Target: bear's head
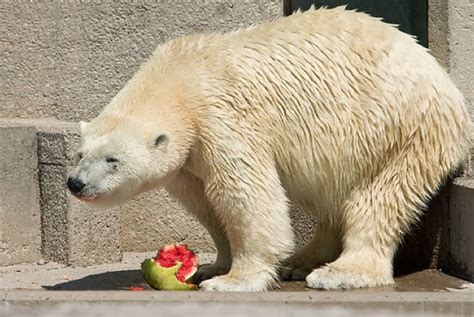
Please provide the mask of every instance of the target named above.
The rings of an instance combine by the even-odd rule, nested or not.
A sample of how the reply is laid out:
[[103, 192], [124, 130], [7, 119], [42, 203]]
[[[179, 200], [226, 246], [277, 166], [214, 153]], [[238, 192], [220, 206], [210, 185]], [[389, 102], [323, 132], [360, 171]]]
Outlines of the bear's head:
[[77, 163], [68, 178], [67, 185], [73, 195], [86, 202], [103, 207], [113, 206], [126, 201], [141, 193], [166, 184], [180, 169], [186, 162], [191, 148], [195, 142], [198, 118], [194, 110], [201, 100], [198, 96], [202, 90], [194, 80], [190, 70], [172, 61], [173, 54], [169, 54], [167, 49], [157, 49], [156, 53], [149, 59], [102, 111], [99, 115], [90, 122], [81, 124], [81, 143], [77, 153]]
[[139, 194], [164, 184], [185, 162], [189, 145], [185, 142], [177, 142], [179, 131], [174, 131], [168, 124], [164, 129], [160, 129], [160, 124], [147, 124], [144, 119], [119, 117], [107, 115], [101, 115], [89, 123], [81, 123], [81, 144], [77, 152], [76, 165], [70, 174], [66, 184], [74, 196], [83, 201], [99, 207], [110, 207], [127, 201]]

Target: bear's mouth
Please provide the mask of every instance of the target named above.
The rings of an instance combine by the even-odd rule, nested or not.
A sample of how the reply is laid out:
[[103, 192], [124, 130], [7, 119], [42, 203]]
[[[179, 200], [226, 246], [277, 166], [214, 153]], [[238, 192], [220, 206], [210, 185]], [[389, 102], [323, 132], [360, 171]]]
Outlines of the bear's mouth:
[[89, 202], [96, 200], [99, 196], [97, 195], [91, 195], [89, 196], [76, 196], [79, 200]]
[[79, 193], [75, 194], [73, 193], [74, 196], [79, 200], [85, 202], [92, 202], [97, 200], [101, 195], [97, 193], [92, 194], [84, 193]]

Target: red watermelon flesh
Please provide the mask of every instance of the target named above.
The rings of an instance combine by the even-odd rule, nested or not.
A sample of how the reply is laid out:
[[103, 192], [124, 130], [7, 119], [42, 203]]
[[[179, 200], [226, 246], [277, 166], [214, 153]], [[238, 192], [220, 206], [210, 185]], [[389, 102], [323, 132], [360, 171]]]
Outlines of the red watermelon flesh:
[[198, 264], [198, 259], [195, 253], [189, 249], [186, 244], [175, 244], [166, 246], [159, 250], [157, 256], [153, 259], [156, 263], [163, 267], [168, 268], [175, 266], [178, 262], [183, 263], [176, 274], [176, 279], [183, 283], [196, 272]]

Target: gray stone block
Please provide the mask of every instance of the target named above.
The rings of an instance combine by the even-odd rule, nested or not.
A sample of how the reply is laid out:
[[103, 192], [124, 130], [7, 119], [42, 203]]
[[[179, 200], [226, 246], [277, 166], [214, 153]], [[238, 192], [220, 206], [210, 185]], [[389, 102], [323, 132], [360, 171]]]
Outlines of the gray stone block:
[[[2, 126], [12, 126], [21, 131], [29, 131], [33, 144], [22, 141], [21, 145], [34, 152], [30, 157], [34, 164], [34, 171], [25, 168], [21, 169], [25, 183], [33, 183], [37, 192], [36, 196], [25, 193], [20, 194], [32, 198], [36, 197], [37, 215], [38, 249], [36, 259], [40, 257], [40, 245], [42, 256], [47, 260], [79, 266], [121, 261], [119, 209], [95, 210], [81, 203], [71, 196], [66, 187], [66, 181], [69, 169], [73, 162], [75, 149], [79, 140], [78, 124], [48, 119], [32, 119], [25, 120], [17, 119], [15, 120], [0, 120], [0, 131], [6, 131]], [[8, 184], [3, 178], [10, 178], [10, 175], [19, 175], [12, 163], [7, 164], [10, 160], [2, 158], [2, 184]], [[20, 214], [20, 216], [10, 219], [2, 217], [2, 231], [4, 222], [9, 221], [12, 230], [22, 225], [22, 221], [28, 221], [27, 215]], [[20, 141], [1, 135], [2, 148], [14, 149]], [[9, 196], [3, 193], [9, 188], [2, 186], [2, 205], [13, 206], [18, 197]], [[23, 191], [24, 183], [18, 181], [14, 184]], [[4, 203], [3, 196], [11, 199]], [[34, 203], [23, 203], [28, 206], [34, 206]], [[15, 250], [20, 250], [20, 246], [15, 246]], [[16, 155], [14, 150], [9, 156]]]
[[37, 151], [36, 132], [34, 128], [22, 126], [0, 121], [0, 266], [35, 261], [41, 258], [40, 248], [41, 244], [41, 236], [39, 194], [37, 167]]
[[474, 282], [474, 191], [474, 177], [462, 177], [454, 180], [451, 190], [449, 218], [450, 258], [450, 270], [456, 274], [469, 280]]
[[121, 243], [124, 251], [143, 252], [157, 250], [166, 244], [179, 243], [187, 243], [193, 249], [200, 252], [215, 252], [215, 248], [211, 238], [203, 227], [188, 213], [183, 208], [179, 203], [169, 196], [165, 190], [156, 190], [142, 195], [136, 199], [120, 207], [120, 219], [122, 231], [121, 236]]
[[49, 260], [72, 265], [81, 266], [119, 261], [121, 259], [119, 211], [117, 209], [97, 210], [82, 204], [69, 194], [66, 185], [66, 181], [69, 169], [73, 161], [73, 154], [79, 139], [79, 131], [76, 124], [56, 122], [41, 122], [36, 122], [38, 143], [39, 177], [41, 192], [41, 201], [43, 240], [42, 251], [45, 258]]
[[42, 253], [46, 260], [69, 264], [69, 260], [70, 246], [68, 230], [69, 225], [68, 216], [69, 209], [68, 202], [64, 187], [64, 180], [66, 177], [66, 171], [65, 167], [55, 165], [39, 164], [39, 176], [41, 191], [42, 230]]
[[78, 266], [86, 266], [101, 263], [109, 263], [118, 262], [122, 259], [120, 220], [119, 222], [120, 210], [116, 208], [112, 209], [98, 209], [89, 207], [75, 199], [68, 194], [68, 221], [69, 225], [68, 229], [69, 239], [69, 263]]

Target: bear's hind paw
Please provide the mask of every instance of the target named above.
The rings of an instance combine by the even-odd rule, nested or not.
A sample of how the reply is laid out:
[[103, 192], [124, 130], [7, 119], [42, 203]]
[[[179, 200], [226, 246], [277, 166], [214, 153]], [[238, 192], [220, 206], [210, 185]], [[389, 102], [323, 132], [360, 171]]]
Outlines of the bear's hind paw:
[[392, 276], [387, 276], [379, 275], [374, 272], [369, 272], [365, 273], [358, 270], [358, 272], [350, 270], [339, 270], [328, 265], [322, 268], [316, 269], [306, 277], [307, 287], [315, 289], [333, 290], [342, 289], [350, 289], [370, 287], [380, 286], [393, 284], [393, 280]]

